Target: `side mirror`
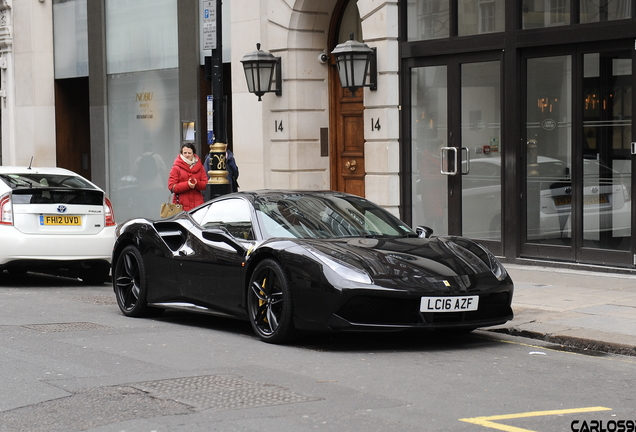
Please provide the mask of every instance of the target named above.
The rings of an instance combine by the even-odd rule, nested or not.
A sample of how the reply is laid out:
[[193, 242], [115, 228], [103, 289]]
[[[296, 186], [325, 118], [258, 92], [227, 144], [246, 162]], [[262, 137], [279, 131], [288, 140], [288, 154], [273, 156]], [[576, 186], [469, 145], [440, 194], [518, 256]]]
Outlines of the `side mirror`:
[[215, 242], [220, 242], [224, 243], [228, 245], [237, 251], [241, 255], [245, 255], [246, 249], [238, 242], [225, 231], [221, 229], [207, 229], [201, 232], [204, 239]]
[[416, 232], [419, 238], [430, 238], [433, 234], [433, 229], [425, 226], [417, 226], [416, 228]]

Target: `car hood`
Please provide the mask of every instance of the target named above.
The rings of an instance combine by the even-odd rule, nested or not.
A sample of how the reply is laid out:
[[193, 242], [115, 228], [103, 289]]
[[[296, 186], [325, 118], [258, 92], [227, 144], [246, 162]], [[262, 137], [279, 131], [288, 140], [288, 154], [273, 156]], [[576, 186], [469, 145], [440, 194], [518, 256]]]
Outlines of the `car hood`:
[[418, 285], [442, 282], [447, 279], [456, 280], [465, 287], [474, 285], [476, 277], [494, 277], [491, 268], [491, 256], [480, 246], [476, 243], [461, 237], [438, 237], [429, 239], [415, 238], [359, 238], [324, 240], [299, 240], [294, 242], [320, 258], [326, 257], [339, 263], [364, 272], [372, 278], [374, 283], [382, 285]]

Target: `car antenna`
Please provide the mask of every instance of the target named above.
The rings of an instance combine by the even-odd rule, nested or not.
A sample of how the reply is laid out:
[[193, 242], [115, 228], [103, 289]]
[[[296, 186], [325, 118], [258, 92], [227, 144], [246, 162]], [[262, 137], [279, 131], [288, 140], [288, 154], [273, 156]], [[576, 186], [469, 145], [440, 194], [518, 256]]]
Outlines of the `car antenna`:
[[31, 170], [33, 160], [33, 156], [32, 156], [28, 167], [27, 169]]

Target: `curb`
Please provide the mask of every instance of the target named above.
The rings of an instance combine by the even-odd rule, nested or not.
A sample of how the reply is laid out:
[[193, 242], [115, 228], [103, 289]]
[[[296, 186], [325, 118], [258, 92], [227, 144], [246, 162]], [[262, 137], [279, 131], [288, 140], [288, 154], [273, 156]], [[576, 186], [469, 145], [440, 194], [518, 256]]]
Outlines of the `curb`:
[[596, 352], [628, 356], [636, 356], [636, 347], [630, 345], [601, 341], [571, 336], [547, 334], [513, 327], [511, 328], [502, 328], [486, 330], [490, 332], [507, 334], [512, 336], [523, 337], [561, 345], [567, 347], [579, 350]]

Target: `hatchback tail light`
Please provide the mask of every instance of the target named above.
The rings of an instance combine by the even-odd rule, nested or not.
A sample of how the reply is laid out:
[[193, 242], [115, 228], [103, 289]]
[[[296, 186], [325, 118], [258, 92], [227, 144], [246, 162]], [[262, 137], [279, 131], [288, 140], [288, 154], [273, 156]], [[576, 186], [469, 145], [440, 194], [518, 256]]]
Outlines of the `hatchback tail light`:
[[0, 197], [0, 224], [5, 225], [13, 225], [13, 214], [12, 203], [10, 194], [6, 194]]
[[105, 225], [106, 227], [111, 226], [115, 226], [116, 222], [114, 212], [112, 205], [110, 201], [107, 197], [104, 197], [104, 201], [105, 221]]

